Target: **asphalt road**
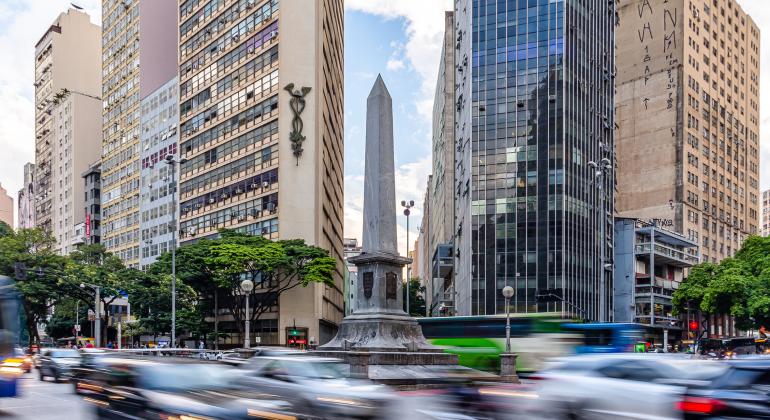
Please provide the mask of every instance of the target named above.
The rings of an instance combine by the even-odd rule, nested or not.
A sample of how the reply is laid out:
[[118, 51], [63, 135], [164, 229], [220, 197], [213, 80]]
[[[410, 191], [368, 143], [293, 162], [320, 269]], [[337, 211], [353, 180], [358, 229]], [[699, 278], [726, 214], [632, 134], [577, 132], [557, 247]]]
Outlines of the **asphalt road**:
[[72, 386], [66, 382], [56, 383], [51, 381], [41, 382], [37, 377], [37, 371], [33, 370], [30, 374], [25, 374], [21, 381], [20, 396], [16, 398], [6, 398], [0, 399], [0, 418], [25, 419], [34, 419], [38, 420], [67, 418], [72, 419], [93, 419], [91, 407], [82, 401], [82, 398], [74, 394]]

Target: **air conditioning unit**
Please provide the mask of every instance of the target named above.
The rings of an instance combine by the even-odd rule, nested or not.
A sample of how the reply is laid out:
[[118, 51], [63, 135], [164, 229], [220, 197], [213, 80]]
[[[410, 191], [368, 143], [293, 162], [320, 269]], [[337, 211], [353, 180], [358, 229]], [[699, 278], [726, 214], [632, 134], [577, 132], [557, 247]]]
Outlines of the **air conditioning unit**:
[[196, 203], [195, 206], [196, 209], [200, 209], [202, 206], [202, 204], [200, 203]]
[[260, 216], [261, 215], [259, 210], [255, 209], [251, 209], [253, 210], [250, 210], [250, 215], [254, 218], [256, 218]]
[[230, 195], [226, 192], [223, 192], [221, 196], [222, 199], [227, 199], [229, 196]]
[[235, 194], [239, 194], [243, 193], [243, 189], [239, 187], [237, 189], [236, 187]]
[[213, 198], [209, 198], [208, 201], [209, 204], [214, 204], [216, 201], [216, 199], [212, 197]]
[[261, 234], [264, 235], [268, 235], [269, 233], [269, 228], [265, 227], [263, 227], [261, 231]]
[[249, 9], [255, 6], [255, 0], [249, 0], [246, 6], [247, 9]]
[[257, 183], [253, 183], [249, 185], [251, 189], [255, 189], [259, 188], [259, 184]]
[[265, 189], [269, 188], [270, 185], [268, 181], [263, 181], [262, 186], [263, 189]]
[[187, 230], [187, 234], [191, 236], [195, 236], [197, 233], [197, 229], [193, 227], [189, 227]]
[[187, 213], [191, 211], [191, 207], [190, 206], [186, 206], [183, 208], [183, 212], [186, 213]]

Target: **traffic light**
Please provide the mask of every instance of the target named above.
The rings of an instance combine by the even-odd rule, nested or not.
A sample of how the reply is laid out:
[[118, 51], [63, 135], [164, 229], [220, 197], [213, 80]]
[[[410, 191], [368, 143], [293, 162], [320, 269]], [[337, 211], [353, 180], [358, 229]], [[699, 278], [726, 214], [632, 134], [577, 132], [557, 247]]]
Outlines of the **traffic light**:
[[689, 329], [692, 331], [697, 331], [699, 326], [698, 322], [696, 321], [690, 321], [689, 325]]
[[290, 330], [290, 334], [288, 335], [293, 336], [299, 336], [299, 332], [296, 330]]

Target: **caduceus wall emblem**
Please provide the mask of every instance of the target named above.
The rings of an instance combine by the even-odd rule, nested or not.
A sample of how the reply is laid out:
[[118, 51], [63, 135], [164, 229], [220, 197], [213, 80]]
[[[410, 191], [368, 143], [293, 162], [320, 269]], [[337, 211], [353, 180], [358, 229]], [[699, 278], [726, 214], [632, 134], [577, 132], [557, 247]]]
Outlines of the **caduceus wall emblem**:
[[306, 105], [305, 96], [311, 91], [311, 87], [303, 87], [298, 90], [294, 90], [294, 83], [290, 83], [283, 88], [291, 95], [290, 103], [290, 107], [293, 113], [292, 126], [292, 130], [290, 134], [290, 139], [292, 143], [292, 151], [297, 160], [297, 167], [299, 162], [299, 158], [302, 154], [303, 151], [302, 144], [306, 138], [302, 133], [303, 127], [303, 123], [300, 116]]

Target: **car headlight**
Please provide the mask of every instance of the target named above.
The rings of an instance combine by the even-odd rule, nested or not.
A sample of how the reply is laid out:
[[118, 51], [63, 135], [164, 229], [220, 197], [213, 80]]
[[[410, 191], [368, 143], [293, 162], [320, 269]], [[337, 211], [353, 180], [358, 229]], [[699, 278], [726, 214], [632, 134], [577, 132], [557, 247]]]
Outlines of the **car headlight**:
[[367, 408], [369, 404], [366, 404], [362, 401], [350, 398], [340, 397], [336, 397], [320, 396], [315, 399], [322, 403], [340, 406], [351, 407], [358, 407]]

